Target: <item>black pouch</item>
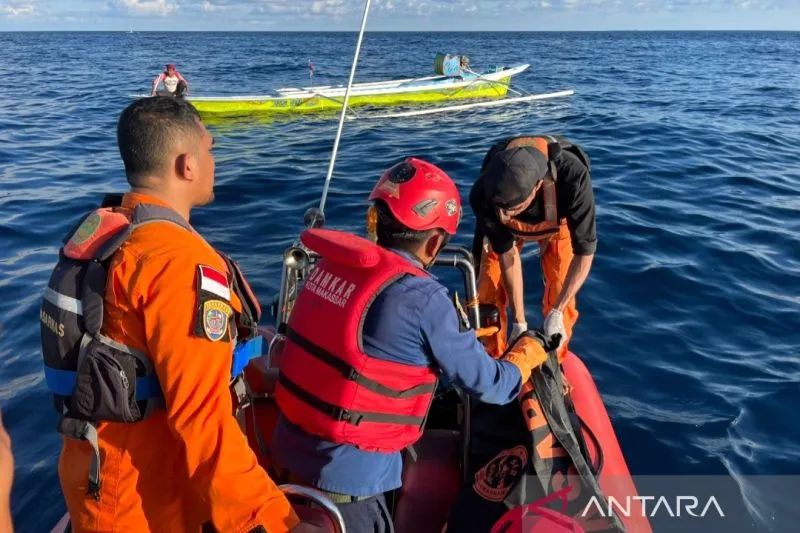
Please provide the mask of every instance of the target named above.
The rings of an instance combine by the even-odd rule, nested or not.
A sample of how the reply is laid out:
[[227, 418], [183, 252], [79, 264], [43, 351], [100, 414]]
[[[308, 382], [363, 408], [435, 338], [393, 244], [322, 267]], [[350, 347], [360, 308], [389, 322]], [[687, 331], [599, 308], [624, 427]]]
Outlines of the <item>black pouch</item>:
[[500, 318], [499, 309], [494, 304], [480, 304], [479, 308], [480, 320], [480, 328], [495, 327], [500, 327]]
[[135, 396], [135, 387], [137, 360], [135, 355], [106, 342], [101, 338], [91, 338], [82, 349], [81, 361], [77, 373], [75, 390], [71, 400], [70, 415], [85, 419], [128, 423], [142, 420], [142, 414]]

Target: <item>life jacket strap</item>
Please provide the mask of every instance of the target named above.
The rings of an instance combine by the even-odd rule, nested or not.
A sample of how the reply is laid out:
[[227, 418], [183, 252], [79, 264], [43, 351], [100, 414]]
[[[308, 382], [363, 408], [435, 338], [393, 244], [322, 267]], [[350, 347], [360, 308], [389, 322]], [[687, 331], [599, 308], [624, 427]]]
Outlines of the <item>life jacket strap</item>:
[[[72, 395], [75, 390], [77, 371], [66, 370], [45, 366], [44, 371], [46, 383], [50, 391], [54, 394], [67, 397]], [[262, 356], [263, 344], [263, 337], [259, 336], [239, 344], [234, 348], [231, 376], [236, 377], [240, 375], [251, 359]], [[157, 377], [154, 372], [143, 376], [137, 376], [135, 380], [135, 395], [136, 401], [145, 401], [164, 397]], [[100, 341], [135, 355], [136, 351], [131, 349], [104, 336], [98, 335]], [[150, 362], [144, 358], [138, 358], [148, 364]]]
[[136, 227], [146, 223], [167, 221], [177, 225], [190, 232], [195, 232], [190, 224], [174, 210], [170, 208], [151, 204], [142, 203], [137, 205], [134, 210], [131, 220], [131, 226]]
[[[67, 397], [72, 395], [75, 389], [77, 372], [69, 370], [57, 369], [45, 365], [44, 370], [45, 378], [48, 388], [53, 394]], [[162, 398], [162, 394], [159, 382], [155, 375], [148, 375], [146, 376], [137, 376], [135, 383], [135, 393], [136, 401], [145, 401], [157, 398]]]
[[233, 289], [239, 296], [243, 307], [242, 320], [249, 323], [241, 324], [255, 333], [257, 325], [261, 318], [262, 311], [258, 300], [247, 281], [237, 263], [225, 253], [218, 252], [225, 262], [231, 274]]
[[362, 375], [353, 367], [330, 352], [315, 344], [291, 328], [287, 328], [287, 337], [289, 341], [294, 343], [304, 350], [324, 363], [340, 371], [348, 379], [357, 383], [367, 389], [383, 396], [398, 399], [404, 399], [432, 392], [436, 389], [436, 382], [421, 384], [405, 390], [395, 390]]
[[417, 426], [422, 426], [427, 418], [423, 416], [411, 416], [372, 412], [348, 410], [325, 401], [308, 392], [292, 381], [283, 374], [279, 374], [278, 382], [297, 398], [336, 421], [343, 421], [356, 426], [363, 422], [387, 423]]
[[98, 435], [96, 427], [88, 421], [65, 417], [59, 422], [59, 432], [69, 438], [87, 441], [91, 447], [93, 452], [88, 474], [87, 495], [98, 501], [100, 498], [101, 480], [100, 476], [101, 460]]

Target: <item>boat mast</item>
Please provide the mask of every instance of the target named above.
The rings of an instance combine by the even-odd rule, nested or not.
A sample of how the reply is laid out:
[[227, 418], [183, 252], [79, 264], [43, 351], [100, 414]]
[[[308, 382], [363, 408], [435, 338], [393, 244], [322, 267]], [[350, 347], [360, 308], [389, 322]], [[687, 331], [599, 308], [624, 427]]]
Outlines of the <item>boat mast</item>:
[[332, 153], [330, 160], [322, 194], [319, 206], [319, 212], [324, 218], [324, 210], [327, 198], [329, 188], [333, 173], [344, 122], [348, 106], [349, 97], [354, 78], [359, 55], [369, 11], [371, 0], [366, 0], [360, 30], [358, 36], [355, 52], [345, 93], [338, 124], [337, 131], [334, 141]]

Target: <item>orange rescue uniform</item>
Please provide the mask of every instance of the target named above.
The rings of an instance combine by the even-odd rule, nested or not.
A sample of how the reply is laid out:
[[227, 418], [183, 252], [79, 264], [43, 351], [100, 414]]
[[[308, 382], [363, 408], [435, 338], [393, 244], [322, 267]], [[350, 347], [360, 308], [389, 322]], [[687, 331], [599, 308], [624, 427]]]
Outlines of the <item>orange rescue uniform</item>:
[[[480, 276], [478, 283], [479, 302], [494, 305], [499, 309], [500, 329], [497, 334], [482, 339], [489, 353], [495, 357], [502, 355], [506, 348], [507, 314], [506, 309], [509, 304], [508, 298], [502, 278], [502, 269], [497, 254], [486, 241], [481, 257]], [[546, 240], [539, 242], [541, 267], [544, 284], [542, 304], [542, 316], [547, 316], [560, 295], [573, 255], [570, 232], [566, 223], [560, 225], [558, 233]], [[568, 301], [563, 311], [563, 321], [567, 338], [559, 350], [559, 360], [563, 360], [567, 352], [567, 345], [579, 315], [574, 297]], [[519, 240], [515, 243], [521, 253], [523, 241]]]
[[[492, 155], [507, 149], [531, 148], [548, 157], [549, 172], [543, 179], [542, 186], [532, 204], [526, 210], [535, 209], [540, 218], [536, 220], [521, 220], [519, 214], [506, 221], [500, 221], [484, 190], [483, 175], [473, 187], [469, 201], [479, 219], [474, 246], [483, 246], [473, 251], [481, 257], [478, 285], [479, 303], [497, 306], [499, 313], [499, 332], [481, 338], [490, 354], [498, 358], [505, 351], [508, 320], [506, 309], [510, 302], [504, 284], [499, 256], [490, 243], [496, 242], [483, 230], [492, 230], [505, 251], [515, 245], [521, 254], [524, 242], [538, 242], [544, 288], [542, 303], [542, 316], [546, 317], [555, 305], [562, 291], [577, 244], [580, 248], [576, 252], [583, 255], [593, 254], [596, 244], [594, 204], [588, 158], [579, 147], [572, 153], [559, 147], [559, 156], [552, 158], [550, 144], [556, 139], [534, 136], [521, 136], [496, 143], [485, 157], [482, 173]], [[563, 309], [563, 322], [566, 336], [558, 354], [561, 361], [566, 355], [573, 328], [579, 316], [574, 296]], [[556, 191], [560, 186], [563, 191], [557, 195]], [[575, 156], [579, 152], [585, 160]]]
[[[150, 223], [137, 229], [114, 257], [110, 268], [105, 298], [104, 333], [113, 339], [150, 355], [163, 392], [166, 406], [141, 422], [129, 424], [103, 422], [98, 426], [102, 487], [98, 501], [87, 495], [87, 475], [93, 451], [87, 442], [65, 438], [59, 465], [59, 475], [74, 531], [132, 531], [197, 532], [210, 522], [217, 531], [246, 533], [260, 525], [271, 533], [288, 531], [299, 522], [289, 503], [258, 463], [234, 417], [229, 386], [233, 341], [215, 341], [193, 334], [198, 300], [198, 265], [205, 265], [228, 274], [225, 262], [200, 235], [170, 223]], [[148, 195], [127, 193], [121, 206], [132, 210], [139, 202], [170, 207]], [[241, 310], [241, 303], [231, 290], [233, 310]]]

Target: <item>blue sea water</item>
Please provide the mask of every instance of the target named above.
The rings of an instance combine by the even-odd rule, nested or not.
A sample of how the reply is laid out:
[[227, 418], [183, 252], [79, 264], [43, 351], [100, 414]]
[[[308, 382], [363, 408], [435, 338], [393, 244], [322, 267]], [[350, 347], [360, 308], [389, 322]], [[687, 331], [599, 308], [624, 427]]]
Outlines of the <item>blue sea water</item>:
[[[600, 245], [591, 275], [579, 298], [580, 319], [572, 349], [585, 359], [604, 397], [630, 467], [635, 474], [712, 474], [732, 476], [750, 507], [752, 522], [742, 529], [787, 530], [797, 523], [797, 494], [760, 492], [747, 481], [752, 474], [800, 475], [800, 163], [800, 33], [367, 33], [356, 79], [361, 81], [427, 75], [436, 51], [469, 53], [476, 68], [530, 62], [533, 67], [518, 78], [517, 86], [530, 93], [575, 88], [570, 99], [431, 117], [346, 122], [327, 210], [329, 226], [361, 229], [366, 197], [381, 170], [407, 155], [420, 155], [438, 163], [456, 179], [465, 199], [485, 152], [494, 140], [514, 133], [559, 132], [582, 144], [592, 157]], [[0, 33], [0, 407], [14, 443], [17, 472], [11, 505], [20, 531], [44, 531], [64, 512], [55, 469], [60, 439], [40, 368], [38, 308], [63, 232], [106, 193], [126, 186], [115, 142], [115, 122], [132, 93], [144, 93], [164, 62], [176, 62], [196, 94], [258, 94], [278, 87], [307, 85], [307, 60], [314, 60], [317, 84], [345, 81], [356, 37], [349, 33]], [[303, 210], [318, 203], [336, 126], [332, 117], [212, 123], [217, 163], [216, 203], [195, 212], [192, 222], [211, 242], [240, 259], [262, 301], [269, 301], [278, 288], [280, 254], [301, 230]], [[540, 290], [536, 262], [529, 254], [527, 296], [529, 323], [538, 321]], [[468, 211], [458, 241], [467, 245], [474, 224]]]

